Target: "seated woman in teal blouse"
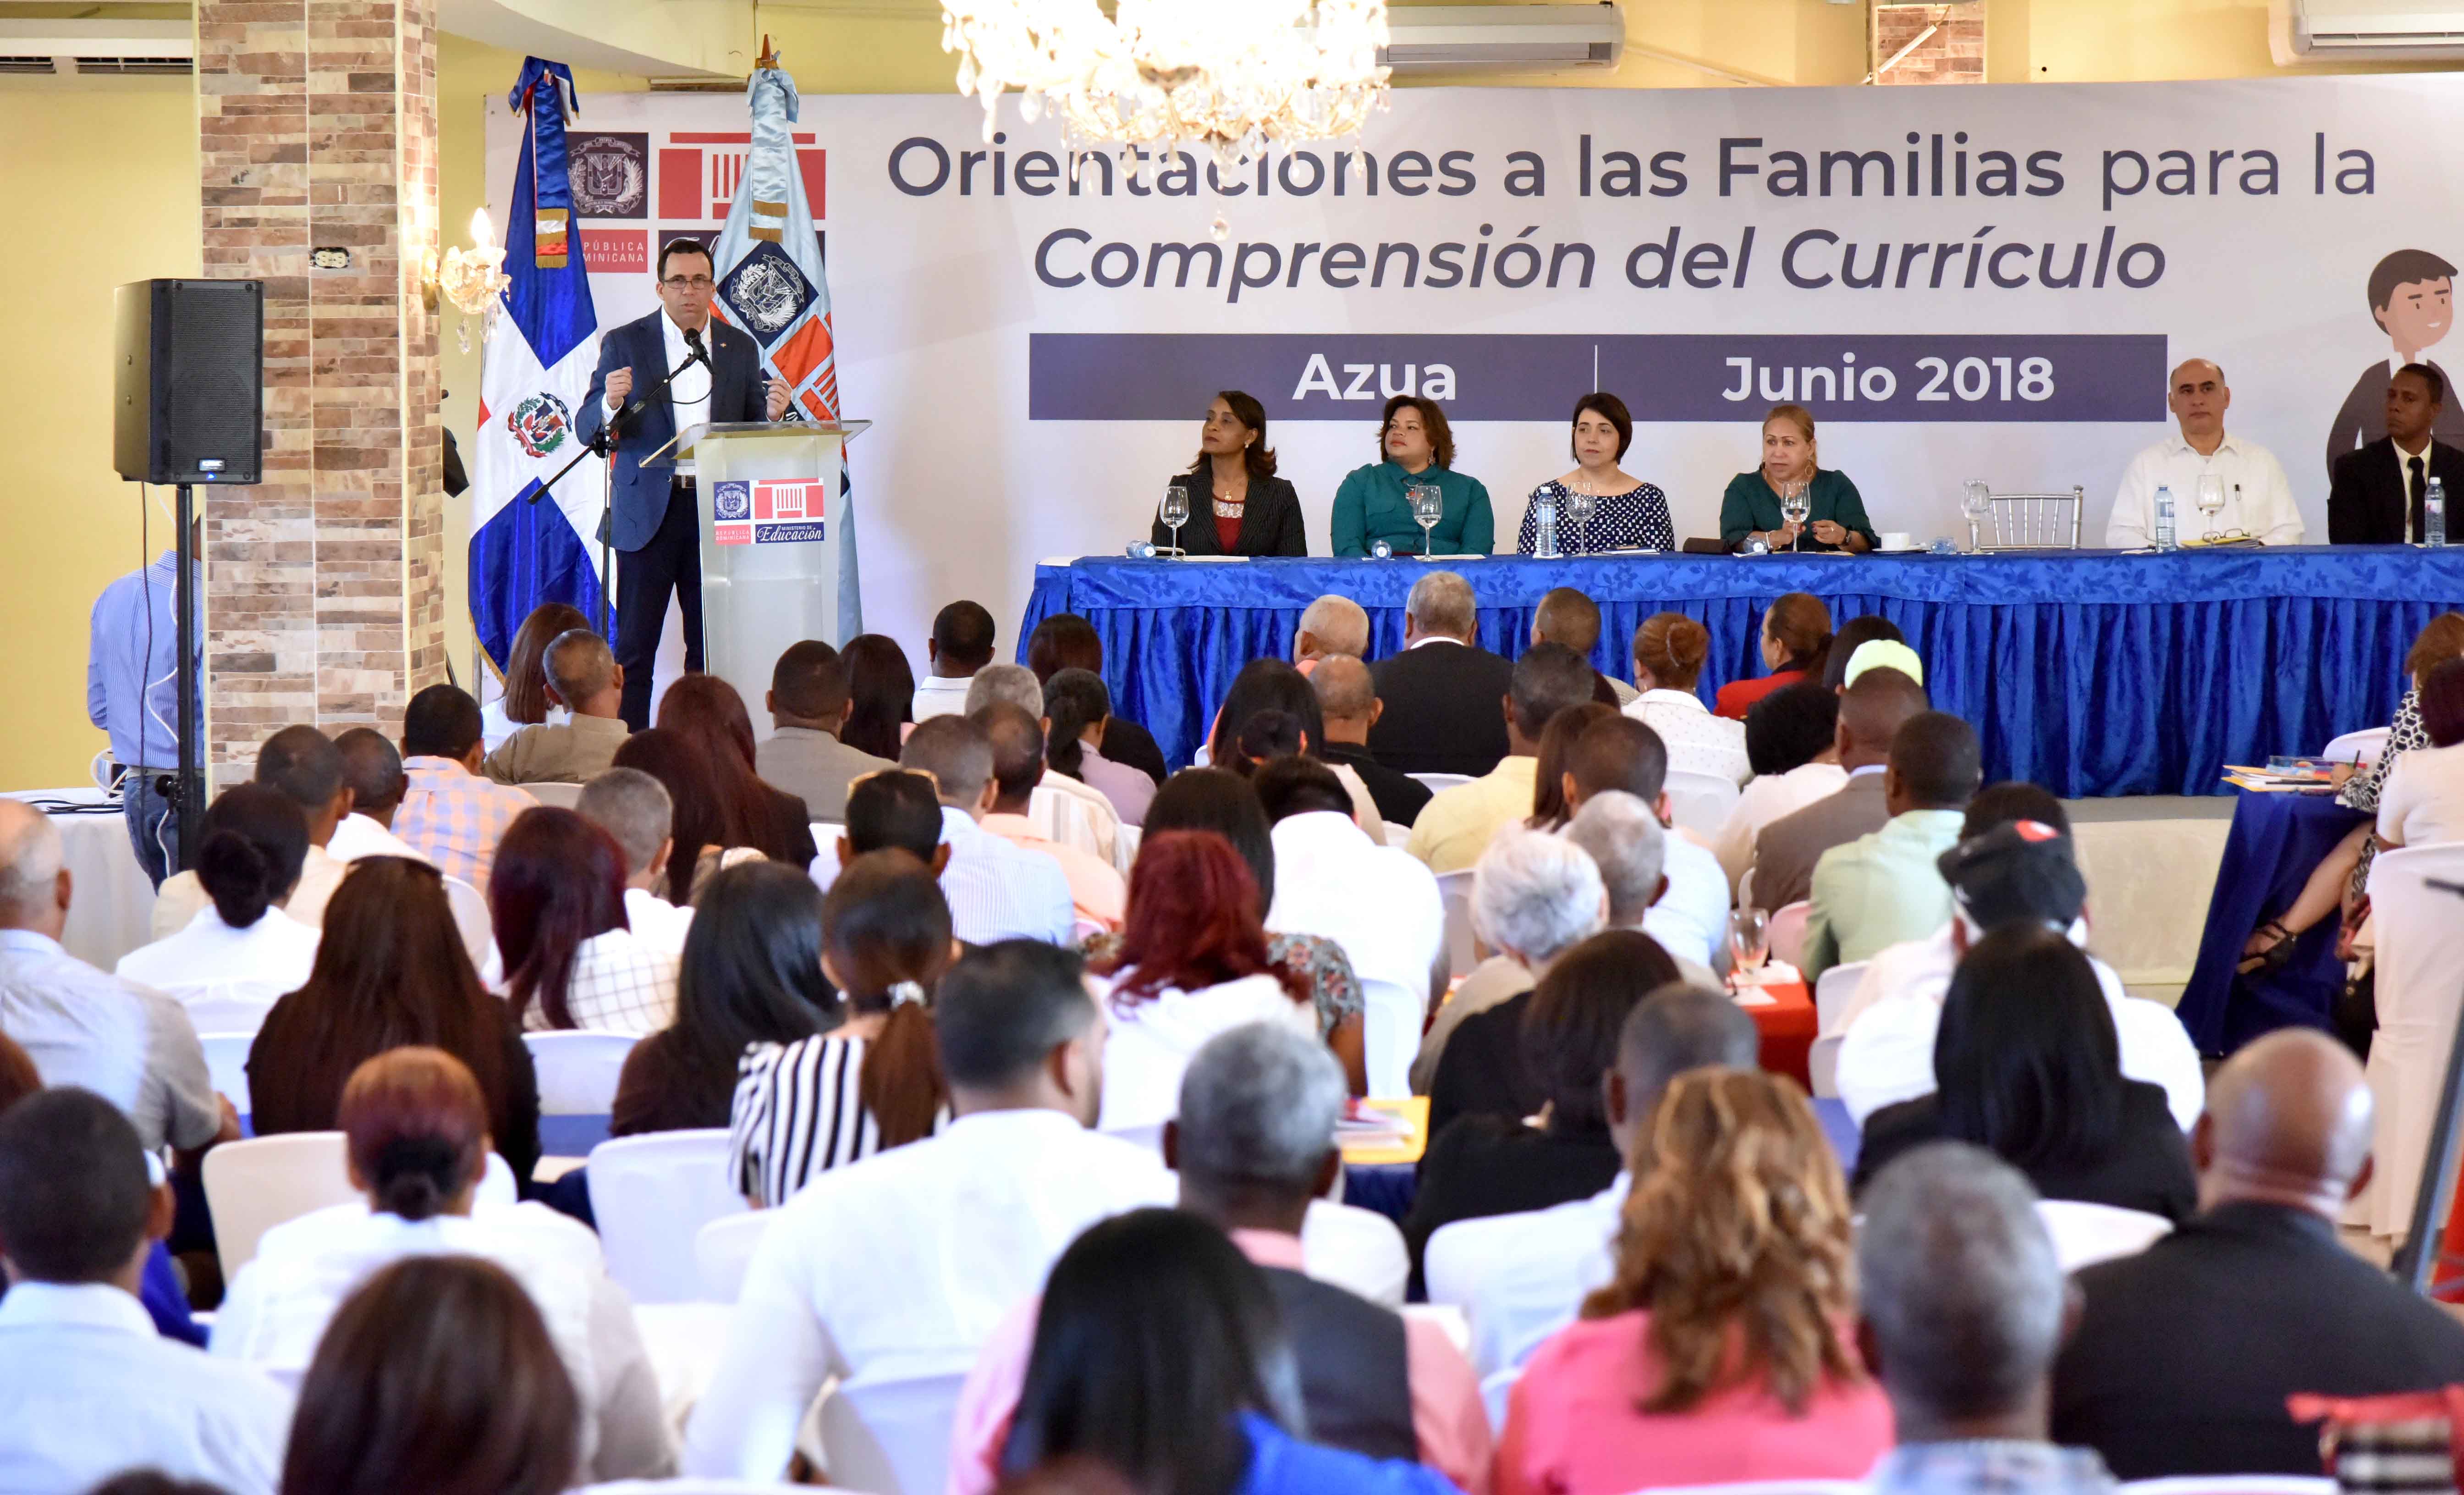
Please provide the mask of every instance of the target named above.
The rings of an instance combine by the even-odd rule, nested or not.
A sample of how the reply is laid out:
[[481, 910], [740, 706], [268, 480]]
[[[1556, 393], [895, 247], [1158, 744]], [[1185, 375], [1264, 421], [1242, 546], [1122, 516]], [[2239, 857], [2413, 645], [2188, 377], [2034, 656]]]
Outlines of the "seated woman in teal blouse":
[[[1774, 550], [1868, 552], [1879, 543], [1857, 488], [1842, 473], [1818, 468], [1813, 415], [1801, 406], [1775, 406], [1763, 425], [1763, 464], [1759, 469], [1735, 476], [1725, 491], [1721, 517], [1722, 539], [1732, 552], [1757, 535]], [[1810, 499], [1808, 524], [1803, 530], [1785, 521], [1781, 495], [1803, 484]]]
[[1345, 477], [1334, 497], [1331, 520], [1331, 551], [1335, 557], [1366, 557], [1376, 540], [1385, 539], [1397, 555], [1422, 553], [1423, 535], [1405, 491], [1411, 486], [1433, 483], [1443, 495], [1443, 514], [1428, 536], [1429, 555], [1489, 554], [1494, 544], [1494, 524], [1488, 493], [1480, 481], [1451, 470], [1455, 448], [1445, 415], [1434, 401], [1416, 395], [1398, 395], [1387, 401], [1379, 434], [1380, 463], [1356, 469]]

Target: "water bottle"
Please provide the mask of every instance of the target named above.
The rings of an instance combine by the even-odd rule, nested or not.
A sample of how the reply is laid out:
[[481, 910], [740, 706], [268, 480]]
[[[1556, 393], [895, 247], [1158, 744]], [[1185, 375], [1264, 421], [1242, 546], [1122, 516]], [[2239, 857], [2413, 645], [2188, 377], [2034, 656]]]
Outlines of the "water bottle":
[[2442, 547], [2447, 543], [2444, 506], [2445, 496], [2442, 477], [2432, 476], [2428, 479], [2424, 498], [2424, 535], [2426, 545], [2433, 547]]
[[1543, 487], [1535, 498], [1535, 541], [1533, 554], [1536, 559], [1558, 559], [1561, 555], [1558, 538], [1558, 505], [1553, 487]]
[[2161, 551], [2168, 551], [2176, 547], [2175, 514], [2174, 500], [2168, 485], [2160, 485], [2156, 493], [2154, 548]]

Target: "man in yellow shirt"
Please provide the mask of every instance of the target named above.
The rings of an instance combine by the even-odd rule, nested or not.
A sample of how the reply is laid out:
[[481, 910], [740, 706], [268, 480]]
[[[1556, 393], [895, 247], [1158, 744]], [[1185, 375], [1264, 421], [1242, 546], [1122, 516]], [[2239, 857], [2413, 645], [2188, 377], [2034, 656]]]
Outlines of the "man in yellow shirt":
[[1533, 814], [1538, 742], [1550, 720], [1561, 712], [1592, 701], [1595, 674], [1587, 659], [1560, 644], [1539, 644], [1515, 661], [1508, 693], [1502, 702], [1509, 752], [1489, 774], [1436, 794], [1416, 820], [1406, 848], [1439, 874], [1473, 868], [1498, 829]]

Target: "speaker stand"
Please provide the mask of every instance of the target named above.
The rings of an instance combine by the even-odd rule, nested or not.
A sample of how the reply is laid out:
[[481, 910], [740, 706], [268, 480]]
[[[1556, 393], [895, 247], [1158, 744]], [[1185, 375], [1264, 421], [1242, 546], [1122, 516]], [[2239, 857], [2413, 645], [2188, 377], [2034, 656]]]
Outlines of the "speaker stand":
[[183, 483], [176, 486], [175, 586], [178, 709], [179, 770], [171, 797], [176, 818], [176, 858], [179, 870], [193, 868], [201, 832], [204, 794], [196, 627], [195, 568], [197, 561], [194, 499], [192, 486]]

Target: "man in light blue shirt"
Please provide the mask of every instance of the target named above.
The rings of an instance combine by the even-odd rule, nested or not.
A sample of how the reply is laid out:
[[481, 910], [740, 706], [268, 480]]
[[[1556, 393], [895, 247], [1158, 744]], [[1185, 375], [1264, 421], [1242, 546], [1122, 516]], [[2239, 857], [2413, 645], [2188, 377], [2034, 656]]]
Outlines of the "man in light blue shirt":
[[983, 724], [966, 716], [943, 715], [918, 723], [901, 750], [900, 766], [932, 775], [942, 809], [943, 840], [951, 852], [939, 878], [957, 937], [970, 944], [987, 944], [1009, 938], [1029, 938], [1060, 945], [1071, 945], [1077, 918], [1067, 876], [1058, 860], [983, 830], [978, 822], [993, 805], [999, 788], [993, 780], [993, 754], [989, 734]]
[[174, 1207], [170, 1188], [154, 1183], [138, 1134], [112, 1103], [81, 1088], [38, 1091], [0, 1115], [0, 1256], [11, 1286], [0, 1301], [0, 1490], [79, 1492], [127, 1469], [147, 1468], [244, 1495], [275, 1495], [293, 1410], [290, 1395], [261, 1374], [159, 1334], [137, 1294], [153, 1241], [168, 1231]]
[[[137, 860], [157, 887], [176, 865], [176, 827], [172, 801], [159, 790], [157, 780], [177, 771], [181, 755], [178, 733], [176, 570], [175, 552], [166, 551], [150, 565], [116, 580], [103, 590], [92, 610], [88, 684], [90, 723], [108, 734], [111, 758], [129, 771], [122, 783], [124, 810]], [[203, 597], [202, 574], [195, 576], [196, 597]], [[202, 662], [203, 627], [195, 640]]]
[[1980, 747], [1972, 730], [1957, 716], [1927, 711], [1907, 719], [1894, 736], [1884, 775], [1883, 796], [1890, 818], [1881, 829], [1824, 852], [1815, 867], [1801, 968], [1808, 982], [1835, 965], [1864, 961], [1891, 945], [1925, 937], [1940, 929], [1952, 913], [1952, 895], [1936, 864], [1959, 841], [1966, 808], [1981, 783]]

